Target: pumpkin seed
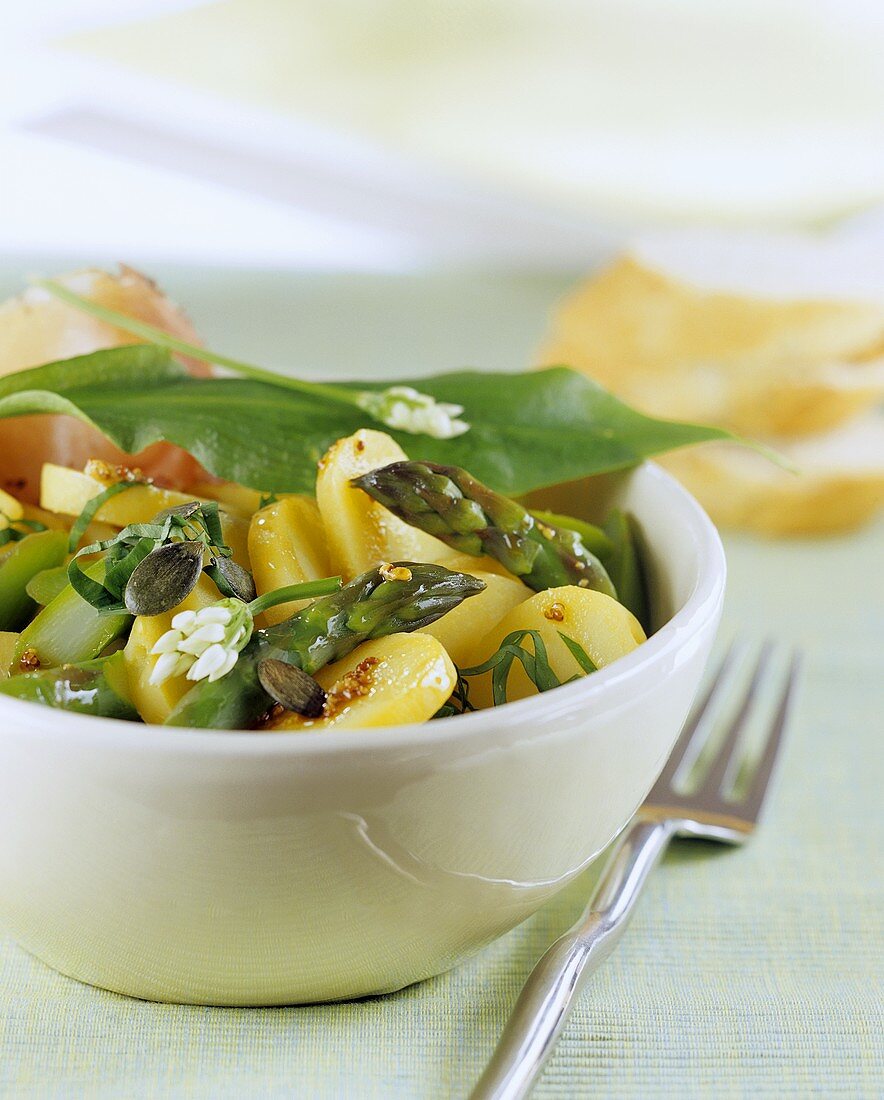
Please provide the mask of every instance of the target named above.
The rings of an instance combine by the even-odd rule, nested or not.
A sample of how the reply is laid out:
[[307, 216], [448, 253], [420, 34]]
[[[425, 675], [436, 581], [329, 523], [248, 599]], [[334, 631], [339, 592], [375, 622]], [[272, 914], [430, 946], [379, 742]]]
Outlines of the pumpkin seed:
[[265, 658], [258, 663], [257, 672], [260, 683], [269, 696], [284, 708], [308, 718], [316, 718], [322, 715], [327, 696], [318, 682], [298, 667], [274, 658]]
[[166, 518], [170, 516], [176, 516], [186, 520], [192, 518], [202, 507], [201, 502], [196, 500], [183, 504], [167, 508], [162, 510], [155, 515], [152, 521], [154, 523], [163, 523]]
[[126, 609], [134, 615], [152, 616], [164, 613], [178, 606], [194, 588], [201, 574], [204, 549], [203, 545], [196, 542], [182, 541], [163, 545], [151, 551], [137, 566], [129, 578], [124, 591], [123, 598]]
[[255, 583], [251, 574], [244, 568], [227, 556], [212, 559], [212, 564], [208, 571], [210, 575], [224, 595], [237, 598], [246, 603], [250, 603], [256, 598], [257, 594]]

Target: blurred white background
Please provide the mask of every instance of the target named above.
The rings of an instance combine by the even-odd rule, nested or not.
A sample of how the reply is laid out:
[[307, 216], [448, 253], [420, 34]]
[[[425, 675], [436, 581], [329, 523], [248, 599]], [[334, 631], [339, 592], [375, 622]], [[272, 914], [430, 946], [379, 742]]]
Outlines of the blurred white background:
[[5, 255], [47, 252], [118, 258], [361, 270], [406, 270], [442, 262], [585, 267], [628, 234], [658, 227], [710, 225], [794, 231], [859, 224], [864, 241], [884, 238], [875, 208], [884, 193], [884, 4], [869, 0], [529, 0], [222, 0], [216, 4], [177, 0], [8, 0], [0, 8], [0, 244]]

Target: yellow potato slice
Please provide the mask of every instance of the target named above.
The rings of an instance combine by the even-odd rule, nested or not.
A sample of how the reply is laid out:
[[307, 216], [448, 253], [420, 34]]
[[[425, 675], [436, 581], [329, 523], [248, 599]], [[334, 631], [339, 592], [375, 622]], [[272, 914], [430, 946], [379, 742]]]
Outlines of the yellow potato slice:
[[723, 443], [712, 443], [662, 456], [661, 463], [695, 495], [718, 526], [755, 530], [767, 535], [792, 536], [834, 533], [858, 528], [884, 509], [884, 416], [876, 412], [863, 415], [832, 431], [788, 444], [775, 444], [795, 470], [785, 470], [751, 450]]
[[[72, 525], [73, 517], [50, 512], [35, 505], [25, 503], [23, 507], [24, 519], [40, 523], [47, 528], [53, 530], [69, 530]], [[104, 522], [93, 520], [88, 526], [80, 541], [81, 547], [94, 542], [109, 540], [118, 533], [119, 528]]]
[[[23, 517], [28, 520], [35, 521], [53, 530], [69, 530], [73, 521], [72, 517], [50, 512], [35, 505], [25, 504], [23, 508]], [[98, 527], [111, 533], [106, 537], [111, 537], [117, 529], [105, 524], [97, 524]]]
[[407, 456], [393, 439], [384, 433], [368, 429], [362, 429], [351, 436], [338, 440], [319, 463], [316, 491], [318, 505], [325, 525], [332, 571], [348, 580], [383, 563], [394, 561], [438, 562], [452, 553], [444, 543], [401, 521], [362, 491], [351, 486], [351, 479], [393, 462], [406, 460]]
[[[72, 524], [72, 517], [53, 513], [31, 504], [24, 502], [22, 506], [22, 516], [24, 520], [40, 523], [47, 529], [68, 531]], [[88, 526], [81, 539], [80, 545], [83, 546], [95, 542], [108, 540], [118, 533], [118, 528], [99, 521], [92, 521]], [[0, 516], [0, 530], [5, 525]], [[4, 550], [11, 549], [14, 544], [9, 544]]]
[[[103, 463], [88, 464], [86, 470], [80, 471], [46, 462], [42, 467], [40, 505], [44, 512], [71, 517], [77, 516], [88, 502], [107, 488], [116, 478], [115, 471]], [[99, 509], [96, 519], [102, 524], [120, 528], [132, 523], [149, 523], [159, 511], [204, 498], [153, 485], [139, 485], [113, 496]], [[221, 510], [220, 517], [225, 540], [232, 549], [234, 560], [247, 569], [249, 564], [247, 544], [248, 522], [243, 516]], [[92, 526], [91, 532], [100, 531], [101, 527]], [[98, 534], [97, 538], [111, 537]]]
[[504, 565], [487, 555], [474, 556], [455, 551], [447, 547], [448, 554], [432, 561], [436, 563], [442, 565], [449, 569], [473, 576], [478, 576], [490, 573], [512, 580], [518, 579]]
[[241, 513], [245, 516], [250, 517], [260, 509], [263, 494], [261, 492], [233, 482], [226, 482], [196, 481], [192, 486], [194, 493], [199, 497], [217, 501], [229, 510]]
[[[248, 551], [258, 595], [289, 585], [315, 580], [331, 575], [325, 533], [317, 504], [313, 499], [305, 496], [289, 496], [256, 512], [251, 520], [248, 537]], [[265, 621], [272, 625], [284, 620], [308, 604], [311, 600], [301, 600], [279, 605], [264, 612]]]
[[19, 636], [17, 632], [0, 631], [0, 680], [9, 678], [12, 664], [14, 659]]
[[530, 598], [531, 590], [514, 578], [472, 570], [470, 574], [487, 584], [484, 591], [464, 602], [421, 631], [440, 641], [457, 667], [466, 667], [478, 662], [475, 658], [477, 640], [509, 612]]
[[[601, 668], [633, 650], [646, 639], [640, 623], [625, 607], [607, 595], [575, 586], [564, 586], [538, 593], [508, 613], [476, 646], [474, 664], [480, 664], [493, 654], [507, 635], [517, 630], [536, 630], [546, 646], [551, 668], [564, 683], [582, 670], [559, 634], [564, 634], [580, 645], [597, 668]], [[517, 660], [512, 667], [507, 686], [507, 700], [512, 701], [536, 694], [536, 689]], [[477, 707], [493, 706], [491, 672], [470, 679], [470, 700]], [[526, 638], [523, 643], [529, 652], [534, 652], [531, 640]]]
[[171, 620], [181, 610], [196, 610], [208, 606], [221, 598], [216, 586], [203, 573], [194, 589], [177, 608], [164, 614], [148, 617], [142, 616], [136, 617], [124, 651], [124, 659], [127, 670], [131, 699], [139, 714], [146, 723], [162, 724], [173, 708], [193, 684], [183, 676], [174, 677], [159, 685], [149, 684], [149, 678], [157, 658], [150, 653], [160, 636], [171, 628]]
[[246, 569], [250, 569], [250, 561], [248, 547], [248, 540], [250, 524], [248, 519], [244, 516], [221, 511], [220, 516], [222, 531], [226, 544], [231, 548], [233, 560]]
[[798, 435], [825, 430], [879, 402], [884, 392], [882, 349], [884, 342], [884, 305], [870, 301], [792, 299], [737, 293], [690, 284], [627, 254], [578, 286], [556, 310], [548, 341], [538, 357], [539, 364], [564, 363], [586, 372], [620, 397], [653, 415], [721, 424], [748, 435]]
[[[46, 511], [73, 517], [78, 516], [87, 503], [106, 489], [117, 478], [113, 469], [97, 463], [84, 472], [46, 462], [42, 469], [40, 499], [40, 506]], [[96, 518], [121, 528], [131, 523], [149, 522], [158, 511], [193, 501], [195, 496], [152, 485], [139, 485], [111, 498], [99, 509]], [[106, 468], [107, 478], [95, 475], [104, 473]]]
[[397, 634], [363, 644], [345, 658], [320, 671], [316, 678], [329, 695], [324, 716], [316, 719], [307, 719], [288, 711], [269, 722], [268, 729], [282, 731], [297, 731], [335, 729], [353, 729], [419, 723], [430, 719], [449, 698], [456, 683], [456, 672], [449, 656], [437, 640], [423, 633]]
[[24, 511], [22, 504], [14, 497], [0, 489], [0, 529], [7, 527], [9, 522], [23, 519]]

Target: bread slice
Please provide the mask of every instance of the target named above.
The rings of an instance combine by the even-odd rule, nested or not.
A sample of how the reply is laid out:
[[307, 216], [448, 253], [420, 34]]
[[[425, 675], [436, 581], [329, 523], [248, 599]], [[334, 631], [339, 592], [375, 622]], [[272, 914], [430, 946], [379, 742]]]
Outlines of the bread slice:
[[757, 452], [738, 445], [713, 443], [684, 449], [662, 457], [659, 461], [697, 497], [714, 521], [722, 527], [749, 529], [771, 535], [795, 535], [833, 533], [857, 528], [872, 518], [884, 504], [884, 415], [874, 411], [866, 413], [833, 430], [786, 443], [771, 441], [798, 472], [782, 469]]
[[628, 254], [577, 288], [561, 305], [552, 319], [551, 334], [537, 358], [540, 365], [563, 363], [585, 372], [635, 406], [656, 415], [721, 424], [746, 435], [801, 435], [826, 430], [875, 405], [884, 395], [884, 302], [838, 300], [786, 300], [698, 287], [679, 280]]

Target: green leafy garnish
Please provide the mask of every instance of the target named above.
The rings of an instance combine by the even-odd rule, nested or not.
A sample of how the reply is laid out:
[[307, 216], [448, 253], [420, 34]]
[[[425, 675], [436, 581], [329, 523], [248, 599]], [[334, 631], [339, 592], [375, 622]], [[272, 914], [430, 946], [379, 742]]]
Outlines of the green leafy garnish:
[[[224, 542], [217, 502], [194, 502], [158, 513], [152, 522], [131, 524], [109, 539], [90, 544], [80, 549], [68, 565], [68, 580], [76, 592], [102, 614], [117, 614], [130, 610], [125, 599], [126, 589], [139, 566], [153, 553], [174, 543], [193, 547], [195, 551], [206, 550], [218, 557], [229, 557], [233, 551]], [[97, 497], [89, 502], [74, 526], [78, 532], [75, 542], [73, 529], [71, 537], [74, 547], [97, 509], [92, 507]], [[91, 576], [80, 568], [80, 559], [101, 553], [104, 567], [100, 574]], [[191, 589], [199, 575], [199, 569], [195, 569]], [[92, 514], [83, 523], [83, 517], [88, 511]], [[115, 485], [101, 495], [106, 498]], [[131, 482], [119, 482], [119, 486], [129, 486]], [[169, 605], [176, 606], [180, 599]]]
[[[535, 630], [525, 629], [512, 632], [503, 639], [497, 651], [482, 664], [460, 670], [462, 677], [473, 677], [492, 672], [492, 696], [495, 707], [507, 703], [507, 684], [514, 662], [518, 661], [537, 691], [541, 693], [574, 681], [587, 674], [598, 670], [580, 644], [559, 631], [559, 636], [574, 657], [580, 671], [566, 681], [562, 681], [551, 667], [546, 647], [541, 634]], [[529, 638], [533, 646], [533, 652], [523, 643]]]
[[449, 699], [436, 713], [433, 717], [437, 718], [448, 717], [473, 711], [476, 709], [470, 701], [469, 694], [469, 683], [461, 670], [457, 669], [457, 679], [455, 687]]
[[[131, 455], [162, 439], [183, 447], [215, 476], [274, 493], [313, 491], [317, 461], [334, 441], [363, 427], [378, 427], [364, 410], [317, 393], [302, 393], [277, 382], [237, 378], [194, 379], [163, 347], [147, 344], [108, 349], [0, 378], [0, 418], [37, 413], [70, 414], [90, 424]], [[697, 442], [732, 438], [723, 430], [655, 419], [631, 409], [589, 379], [563, 366], [539, 371], [499, 374], [464, 371], [410, 382], [441, 403], [461, 403], [472, 430], [448, 440], [387, 429], [412, 458], [463, 467], [498, 492], [516, 496], [541, 487], [631, 466], [654, 454]], [[388, 383], [360, 383], [361, 388], [382, 391]]]
[[438, 438], [448, 438], [470, 431], [470, 424], [457, 418], [463, 410], [459, 404], [437, 403], [432, 396], [401, 384], [392, 385], [380, 391], [375, 388], [359, 389], [354, 387], [306, 381], [269, 371], [263, 368], [190, 343], [142, 320], [113, 310], [91, 299], [82, 297], [63, 285], [50, 280], [34, 279], [34, 283], [58, 299], [86, 314], [94, 317], [158, 346], [206, 363], [215, 364], [244, 377], [266, 382], [311, 397], [319, 397], [330, 402], [353, 407], [368, 415], [369, 419], [391, 426], [399, 427], [410, 434], [425, 434]]

